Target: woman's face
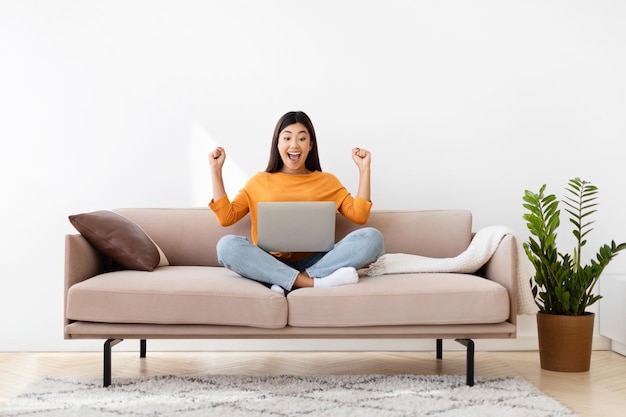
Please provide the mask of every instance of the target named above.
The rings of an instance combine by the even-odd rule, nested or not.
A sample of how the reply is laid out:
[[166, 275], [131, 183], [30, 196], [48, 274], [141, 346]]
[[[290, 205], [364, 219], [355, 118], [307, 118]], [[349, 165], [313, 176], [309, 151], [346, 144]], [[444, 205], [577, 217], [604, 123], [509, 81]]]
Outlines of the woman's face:
[[305, 162], [310, 151], [313, 145], [308, 131], [304, 125], [300, 123], [296, 123], [285, 127], [279, 134], [277, 147], [281, 158], [283, 162], [283, 166], [280, 171], [284, 173], [293, 174], [306, 174], [311, 172], [305, 167]]

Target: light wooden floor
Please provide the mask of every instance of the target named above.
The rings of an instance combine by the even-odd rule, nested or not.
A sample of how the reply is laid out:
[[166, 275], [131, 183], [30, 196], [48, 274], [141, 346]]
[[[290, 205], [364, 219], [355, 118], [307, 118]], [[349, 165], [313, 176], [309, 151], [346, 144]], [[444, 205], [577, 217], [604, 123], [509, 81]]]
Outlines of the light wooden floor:
[[[444, 361], [436, 361], [434, 352], [409, 353], [405, 352], [179, 352], [152, 352], [148, 351], [148, 357], [140, 360], [137, 353], [113, 352], [113, 384], [116, 377], [165, 374], [184, 375], [229, 374], [264, 375], [292, 374], [296, 375], [329, 374], [403, 374], [407, 373], [424, 374], [465, 374], [465, 353], [457, 351], [444, 351]], [[521, 376], [583, 417], [624, 416], [626, 404], [626, 357], [609, 351], [593, 351], [591, 371], [582, 373], [560, 373], [540, 369], [538, 352], [488, 352], [476, 351], [476, 376]], [[0, 401], [5, 401], [23, 391], [29, 383], [43, 376], [85, 376], [102, 378], [102, 354], [93, 352], [85, 353], [68, 352], [64, 353], [0, 353]]]

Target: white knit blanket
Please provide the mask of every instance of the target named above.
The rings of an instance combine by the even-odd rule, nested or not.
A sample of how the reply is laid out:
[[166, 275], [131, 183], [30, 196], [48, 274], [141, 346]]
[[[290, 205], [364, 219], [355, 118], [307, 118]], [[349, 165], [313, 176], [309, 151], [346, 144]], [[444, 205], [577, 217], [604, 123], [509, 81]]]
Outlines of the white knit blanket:
[[[446, 272], [453, 273], [475, 273], [488, 261], [495, 252], [500, 242], [506, 235], [513, 234], [510, 228], [500, 226], [488, 226], [477, 231], [470, 244], [464, 252], [453, 258], [433, 258], [416, 255], [400, 253], [389, 253], [383, 255], [370, 265], [366, 272], [370, 276], [376, 276], [386, 274], [417, 273], [442, 273]], [[517, 272], [518, 296], [518, 314], [536, 314], [538, 309], [535, 303], [529, 283], [530, 276], [527, 274], [524, 261], [525, 255], [522, 245], [518, 243], [518, 268]]]

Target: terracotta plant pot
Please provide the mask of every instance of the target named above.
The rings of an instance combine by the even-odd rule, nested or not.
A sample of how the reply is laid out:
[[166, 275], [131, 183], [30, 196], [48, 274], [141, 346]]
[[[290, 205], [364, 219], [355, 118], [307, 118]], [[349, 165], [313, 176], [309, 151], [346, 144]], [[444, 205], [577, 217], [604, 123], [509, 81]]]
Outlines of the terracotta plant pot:
[[589, 370], [591, 357], [593, 333], [595, 314], [590, 312], [580, 316], [556, 315], [539, 312], [537, 316], [540, 361], [542, 369], [566, 372], [584, 372]]

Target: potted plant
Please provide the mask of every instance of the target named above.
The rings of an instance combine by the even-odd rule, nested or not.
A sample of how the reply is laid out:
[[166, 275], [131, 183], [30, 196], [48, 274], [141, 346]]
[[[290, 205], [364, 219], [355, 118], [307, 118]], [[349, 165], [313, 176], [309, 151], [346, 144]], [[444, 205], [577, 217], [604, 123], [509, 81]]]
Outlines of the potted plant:
[[[575, 178], [568, 181], [565, 197], [560, 202], [554, 194], [545, 194], [545, 183], [536, 194], [526, 189], [523, 199], [523, 206], [528, 211], [523, 216], [531, 235], [523, 247], [528, 258], [534, 267], [535, 273], [530, 282], [535, 301], [539, 309], [537, 316], [539, 347], [541, 367], [549, 370], [579, 372], [589, 370], [591, 354], [595, 314], [586, 309], [602, 297], [593, 292], [604, 269], [618, 253], [626, 248], [626, 243], [617, 244], [613, 241], [600, 247], [595, 258], [583, 265], [582, 258], [582, 249], [587, 242], [586, 237], [592, 230], [589, 216], [596, 212], [598, 188], [590, 183], [579, 178]], [[557, 247], [557, 229], [559, 228], [561, 211], [558, 205], [562, 202], [566, 206], [565, 210], [569, 215], [569, 222], [573, 225], [572, 232], [576, 242], [572, 252], [560, 252]]]

